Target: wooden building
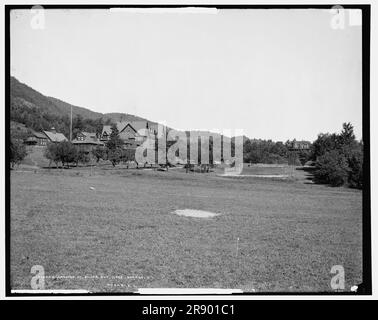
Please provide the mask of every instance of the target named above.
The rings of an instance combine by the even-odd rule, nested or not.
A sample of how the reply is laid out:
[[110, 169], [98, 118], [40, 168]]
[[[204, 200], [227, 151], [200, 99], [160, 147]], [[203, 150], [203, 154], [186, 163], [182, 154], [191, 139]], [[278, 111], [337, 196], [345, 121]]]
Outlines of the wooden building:
[[100, 141], [97, 136], [96, 133], [91, 133], [82, 131], [78, 133], [76, 137], [72, 142], [78, 150], [80, 150], [88, 153], [98, 146], [104, 146], [104, 142]]

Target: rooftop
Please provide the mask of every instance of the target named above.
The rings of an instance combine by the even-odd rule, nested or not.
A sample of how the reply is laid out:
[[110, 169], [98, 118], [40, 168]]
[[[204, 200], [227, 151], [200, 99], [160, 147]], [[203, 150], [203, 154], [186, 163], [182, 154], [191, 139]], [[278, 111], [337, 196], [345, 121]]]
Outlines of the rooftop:
[[[152, 124], [146, 121], [136, 121], [132, 122], [117, 122], [116, 125], [119, 132], [121, 132], [125, 129], [127, 125], [129, 125], [136, 131], [142, 130], [143, 135], [145, 135], [148, 133], [144, 130], [148, 130], [149, 129], [158, 131], [157, 130], [157, 126], [156, 124]], [[111, 129], [112, 125], [104, 125], [103, 127], [102, 134], [106, 133], [109, 134], [111, 133]], [[148, 129], [147, 128], [147, 123], [148, 125]]]
[[32, 130], [31, 131], [34, 137], [41, 139], [47, 139], [47, 137], [43, 132], [39, 132]]
[[95, 133], [81, 132], [82, 135], [84, 135], [84, 139], [77, 139], [77, 138], [73, 140], [72, 141], [73, 144], [86, 144], [99, 145], [103, 145], [103, 143], [98, 140]]
[[64, 135], [64, 134], [56, 132], [44, 131], [43, 131], [48, 138], [53, 142], [57, 142], [68, 141], [68, 140]]

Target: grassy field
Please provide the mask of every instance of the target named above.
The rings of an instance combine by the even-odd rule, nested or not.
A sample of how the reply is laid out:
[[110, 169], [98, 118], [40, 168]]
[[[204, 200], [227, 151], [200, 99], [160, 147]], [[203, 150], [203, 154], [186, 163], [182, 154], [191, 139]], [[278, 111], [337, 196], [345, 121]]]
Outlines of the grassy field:
[[[344, 265], [347, 290], [362, 281], [362, 191], [343, 188], [333, 188], [308, 183], [304, 172], [295, 171], [295, 179], [277, 180], [258, 178], [234, 178], [222, 177], [215, 174], [184, 173], [181, 169], [162, 172], [149, 170], [117, 169], [107, 166], [91, 170], [87, 168], [59, 169], [17, 170], [11, 171], [11, 289], [30, 289], [31, 268], [34, 264], [45, 267], [46, 289], [85, 289], [96, 292], [111, 291], [123, 292], [142, 287], [197, 287], [238, 288], [248, 291], [262, 292], [281, 291], [330, 291], [331, 269], [332, 265]], [[172, 213], [175, 209], [197, 209], [220, 213], [217, 217], [206, 219], [179, 216]], [[253, 172], [253, 168], [247, 168], [248, 173]]]

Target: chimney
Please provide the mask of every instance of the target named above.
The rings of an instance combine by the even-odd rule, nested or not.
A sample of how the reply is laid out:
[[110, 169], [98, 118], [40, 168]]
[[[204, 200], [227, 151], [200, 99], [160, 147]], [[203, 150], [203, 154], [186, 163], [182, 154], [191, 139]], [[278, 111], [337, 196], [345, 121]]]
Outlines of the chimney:
[[51, 127], [50, 131], [55, 134], [56, 134], [56, 131], [55, 127]]

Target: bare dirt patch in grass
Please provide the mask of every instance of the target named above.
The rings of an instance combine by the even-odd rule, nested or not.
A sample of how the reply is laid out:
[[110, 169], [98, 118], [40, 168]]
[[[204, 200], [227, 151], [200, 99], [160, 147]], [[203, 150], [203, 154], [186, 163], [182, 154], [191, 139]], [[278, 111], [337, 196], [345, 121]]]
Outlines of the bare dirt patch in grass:
[[220, 214], [212, 212], [200, 210], [186, 209], [182, 209], [184, 210], [175, 210], [174, 213], [180, 216], [190, 217], [199, 218], [212, 218], [220, 215]]

